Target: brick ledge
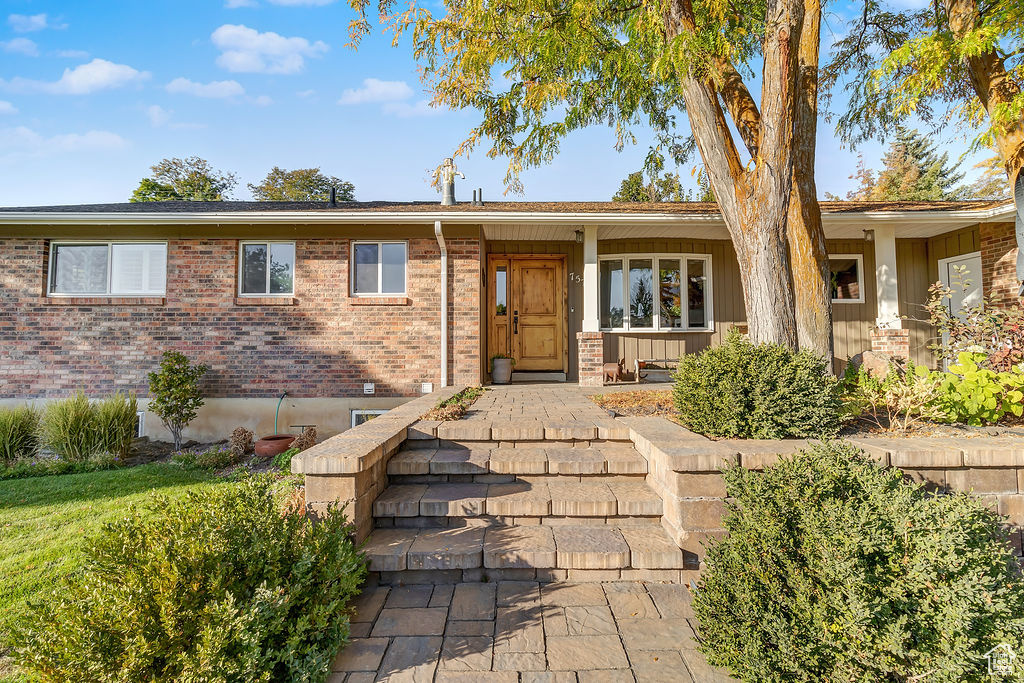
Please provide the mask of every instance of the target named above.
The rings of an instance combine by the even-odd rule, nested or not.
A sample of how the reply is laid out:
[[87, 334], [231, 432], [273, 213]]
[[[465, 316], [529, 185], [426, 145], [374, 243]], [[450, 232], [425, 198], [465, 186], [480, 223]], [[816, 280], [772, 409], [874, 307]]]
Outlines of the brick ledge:
[[349, 297], [349, 303], [353, 306], [406, 306], [411, 304], [411, 300], [407, 297]]
[[114, 296], [98, 296], [87, 297], [66, 296], [62, 297], [43, 297], [44, 305], [61, 306], [162, 306], [166, 304], [166, 297], [136, 297]]
[[285, 296], [281, 297], [267, 296], [269, 297], [240, 297], [236, 296], [233, 303], [238, 306], [290, 306], [297, 305], [298, 298]]

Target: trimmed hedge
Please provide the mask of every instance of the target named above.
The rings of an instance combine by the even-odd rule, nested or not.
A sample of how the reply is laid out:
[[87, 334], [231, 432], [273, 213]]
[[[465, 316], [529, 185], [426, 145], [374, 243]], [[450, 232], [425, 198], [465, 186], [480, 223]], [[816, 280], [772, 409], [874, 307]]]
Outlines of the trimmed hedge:
[[90, 544], [81, 574], [66, 580], [45, 603], [33, 605], [34, 616], [16, 633], [15, 659], [24, 669], [53, 681], [325, 681], [338, 648], [348, 639], [349, 605], [366, 575], [366, 561], [351, 539], [352, 529], [341, 510], [331, 510], [314, 523], [300, 511], [283, 512], [269, 477], [250, 477], [238, 483], [189, 492], [184, 499], [172, 500], [156, 494], [147, 510], [129, 509], [126, 519], [109, 525]]
[[883, 467], [849, 445], [832, 444], [815, 447], [759, 472], [733, 466], [724, 473], [730, 504], [724, 523], [729, 535], [708, 546], [704, 571], [692, 605], [700, 623], [700, 648], [712, 665], [726, 667], [744, 681], [990, 681], [984, 653], [1005, 642], [1017, 653], [1024, 653], [1024, 583], [1001, 518], [976, 498], [966, 494], [936, 494], [906, 480], [899, 469]]
[[732, 332], [721, 345], [682, 357], [674, 377], [673, 397], [680, 422], [694, 432], [716, 437], [770, 439], [820, 437], [834, 437], [840, 429], [844, 413], [838, 381], [831, 373], [827, 361], [809, 352], [793, 352], [783, 346], [772, 344], [753, 344], [737, 332]]

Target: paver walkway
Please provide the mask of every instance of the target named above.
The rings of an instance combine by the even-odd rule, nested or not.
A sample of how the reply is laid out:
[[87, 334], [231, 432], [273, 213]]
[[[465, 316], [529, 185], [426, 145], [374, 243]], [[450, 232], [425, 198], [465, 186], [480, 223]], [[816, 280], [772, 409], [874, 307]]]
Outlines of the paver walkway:
[[492, 681], [513, 683], [652, 682], [711, 683], [734, 680], [709, 665], [695, 648], [693, 615], [686, 585], [630, 582], [572, 584], [574, 583], [503, 582], [368, 588], [359, 599], [351, 633], [352, 640], [336, 658], [330, 683], [362, 683], [372, 681]]

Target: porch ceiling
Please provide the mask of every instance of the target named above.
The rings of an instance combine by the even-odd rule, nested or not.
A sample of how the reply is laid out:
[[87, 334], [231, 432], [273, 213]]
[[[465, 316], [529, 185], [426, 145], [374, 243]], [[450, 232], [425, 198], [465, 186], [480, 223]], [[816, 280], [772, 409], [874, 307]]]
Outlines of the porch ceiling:
[[[837, 214], [822, 214], [826, 237], [830, 239], [863, 239], [865, 229], [887, 226], [893, 228], [897, 238], [927, 238], [983, 222], [1004, 221], [1012, 219], [1012, 205], [1008, 211], [998, 212], [965, 211], [907, 212], [869, 212]], [[730, 239], [722, 219], [715, 216], [652, 216], [637, 216], [635, 221], [624, 221], [613, 224], [598, 224], [598, 240], [680, 238], [714, 240]], [[504, 241], [575, 241], [575, 232], [586, 223], [524, 222], [483, 223], [484, 236], [489, 240]]]

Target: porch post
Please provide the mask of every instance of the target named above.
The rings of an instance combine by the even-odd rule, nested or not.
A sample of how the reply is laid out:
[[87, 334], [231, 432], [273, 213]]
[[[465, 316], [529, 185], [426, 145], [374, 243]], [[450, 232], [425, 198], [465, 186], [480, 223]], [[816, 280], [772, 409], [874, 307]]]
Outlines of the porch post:
[[896, 257], [895, 230], [892, 226], [882, 226], [874, 228], [874, 243], [877, 309], [876, 326], [881, 329], [901, 329], [902, 325], [899, 313], [898, 280]]
[[872, 350], [909, 359], [909, 330], [903, 329], [899, 311], [898, 276], [896, 255], [895, 228], [891, 226], [879, 226], [874, 229], [874, 248], [877, 308], [876, 325], [871, 334]]
[[583, 386], [601, 386], [603, 382], [603, 335], [600, 331], [599, 298], [599, 279], [597, 237], [597, 226], [584, 226], [583, 267], [583, 308], [582, 331], [577, 334], [578, 353], [577, 355], [579, 384]]
[[582, 331], [587, 332], [595, 332], [600, 329], [599, 316], [599, 300], [597, 230], [597, 226], [588, 225], [584, 227], [583, 266], [583, 310]]

